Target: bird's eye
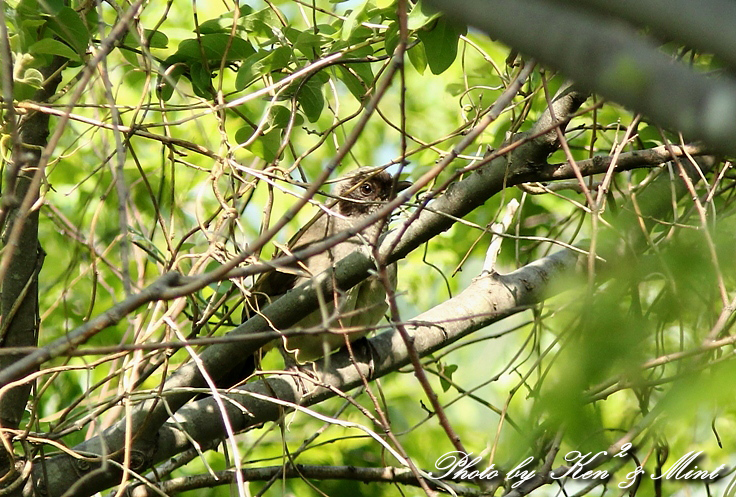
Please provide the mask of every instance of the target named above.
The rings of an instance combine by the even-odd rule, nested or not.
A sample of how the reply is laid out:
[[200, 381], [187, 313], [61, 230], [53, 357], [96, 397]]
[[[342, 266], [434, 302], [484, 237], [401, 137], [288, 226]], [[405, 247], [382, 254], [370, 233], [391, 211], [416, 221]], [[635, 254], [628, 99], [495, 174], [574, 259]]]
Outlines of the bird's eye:
[[367, 196], [373, 193], [373, 188], [371, 184], [369, 183], [363, 183], [360, 187], [360, 191], [363, 195]]

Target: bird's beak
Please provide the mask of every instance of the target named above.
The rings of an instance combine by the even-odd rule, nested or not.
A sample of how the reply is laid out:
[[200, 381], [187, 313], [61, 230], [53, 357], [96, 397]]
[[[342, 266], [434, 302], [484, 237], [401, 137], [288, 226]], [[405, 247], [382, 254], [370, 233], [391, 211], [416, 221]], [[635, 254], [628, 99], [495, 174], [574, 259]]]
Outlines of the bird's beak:
[[411, 181], [401, 180], [397, 182], [396, 183], [396, 193], [398, 193], [412, 186], [413, 183]]

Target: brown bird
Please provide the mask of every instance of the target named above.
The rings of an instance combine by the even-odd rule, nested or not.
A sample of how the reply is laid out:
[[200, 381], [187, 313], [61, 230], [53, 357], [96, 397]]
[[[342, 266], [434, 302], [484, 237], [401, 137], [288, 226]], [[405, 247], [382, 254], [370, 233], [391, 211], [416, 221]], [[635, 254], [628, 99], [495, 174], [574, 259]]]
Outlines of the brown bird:
[[[337, 179], [334, 191], [337, 200], [330, 213], [320, 212], [288, 242], [287, 252], [294, 252], [355, 226], [377, 212], [386, 202], [395, 198], [396, 194], [412, 184], [407, 181], [400, 181], [383, 170], [364, 166]], [[387, 308], [385, 288], [376, 276], [371, 276], [341, 295], [323, 295], [321, 307], [300, 320], [295, 327], [300, 329], [329, 328], [364, 330], [348, 334], [351, 342], [366, 335], [368, 329], [380, 321]], [[388, 225], [379, 219], [354, 236], [289, 268], [279, 268], [262, 275], [251, 288], [252, 295], [244, 314], [244, 319], [255, 313], [293, 288], [312, 278], [317, 278], [337, 262], [363, 245], [376, 243], [381, 231]], [[285, 336], [280, 348], [287, 364], [302, 363], [315, 360], [346, 344], [342, 333], [331, 333], [326, 333]], [[243, 380], [255, 370], [255, 362], [252, 358], [217, 382], [218, 387], [230, 387]], [[396, 266], [392, 264], [388, 269], [392, 286], [396, 279]]]
[[[290, 251], [297, 251], [352, 227], [373, 215], [399, 192], [412, 184], [406, 181], [398, 181], [387, 172], [374, 168], [361, 168], [339, 178], [336, 183], [335, 194], [338, 198], [332, 215], [322, 212], [294, 237], [288, 244]], [[377, 277], [369, 277], [343, 295], [325, 296], [323, 306], [298, 322], [297, 327], [307, 329], [325, 325], [347, 329], [369, 328], [379, 322], [387, 308], [385, 289]], [[312, 278], [317, 277], [336, 263], [363, 245], [376, 243], [381, 229], [388, 225], [377, 220], [357, 235], [335, 245], [326, 251], [308, 258], [299, 265], [300, 272], [277, 270], [266, 274], [257, 281], [252, 290], [258, 304], [274, 300], [293, 288]], [[324, 333], [319, 335], [308, 335], [294, 336], [284, 339], [284, 350], [300, 363], [314, 360], [345, 344], [342, 333]], [[389, 268], [390, 278], [395, 285], [396, 266], [392, 264]], [[365, 336], [366, 332], [350, 334], [350, 342]]]

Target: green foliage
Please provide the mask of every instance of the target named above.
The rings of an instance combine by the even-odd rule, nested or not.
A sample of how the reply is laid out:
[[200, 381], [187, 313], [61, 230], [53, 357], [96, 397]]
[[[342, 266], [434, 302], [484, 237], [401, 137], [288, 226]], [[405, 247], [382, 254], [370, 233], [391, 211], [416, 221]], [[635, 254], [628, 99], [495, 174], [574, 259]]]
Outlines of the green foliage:
[[257, 79], [271, 73], [285, 68], [291, 60], [292, 52], [288, 47], [283, 46], [272, 50], [260, 50], [244, 60], [237, 73], [237, 77], [235, 87], [238, 90], [242, 90], [248, 87]]
[[[416, 181], [454, 149], [519, 74], [519, 63], [508, 48], [468, 30], [420, 3], [409, 5], [403, 82], [397, 74], [354, 144], [347, 142], [402, 46], [396, 0], [341, 1], [295, 2], [285, 0], [241, 6], [237, 13], [214, 3], [198, 4], [196, 20], [189, 4], [148, 5], [123, 34], [77, 103], [65, 89], [51, 109], [75, 106], [45, 173], [39, 237], [47, 256], [40, 282], [41, 344], [51, 343], [126, 299], [125, 279], [136, 294], [169, 270], [193, 276], [215, 269], [255, 243], [261, 234], [277, 223], [336, 154], [350, 148], [335, 174], [363, 166], [409, 161], [403, 174]], [[724, 166], [691, 193], [675, 195], [678, 170], [631, 171], [615, 176], [596, 213], [577, 189], [541, 195], [508, 188], [399, 263], [398, 304], [405, 321], [457, 295], [480, 274], [491, 237], [489, 226], [501, 218], [511, 198], [522, 204], [506, 234], [495, 269], [505, 274], [569, 245], [597, 248], [600, 259], [581, 259], [593, 275], [558, 282], [570, 291], [476, 332], [422, 361], [451, 425], [468, 449], [483, 454], [483, 462], [508, 469], [530, 455], [542, 459], [560, 429], [560, 465], [567, 450], [601, 451], [638, 426], [637, 455], [650, 470], [656, 463], [646, 455], [665, 446], [678, 457], [697, 446], [708, 452], [708, 466], [727, 457], [716, 450], [711, 424], [726, 444], [736, 436], [736, 404], [726, 387], [735, 372], [727, 344], [709, 349], [708, 335], [720, 321], [734, 288], [734, 241], [733, 174]], [[187, 348], [158, 349], [160, 342], [224, 335], [239, 323], [252, 278], [212, 282], [184, 298], [149, 303], [89, 340], [73, 354], [53, 358], [42, 367], [69, 369], [44, 373], [34, 403], [34, 430], [72, 446], [120, 419], [120, 404], [156, 394], [167, 375], [190, 358]], [[30, 99], [45, 80], [41, 70], [54, 56], [67, 59], [62, 84], [74, 89], [89, 58], [90, 43], [98, 51], [121, 14], [108, 5], [71, 7], [60, 1], [21, 0], [9, 14], [15, 100]], [[414, 375], [397, 373], [371, 384], [373, 398], [362, 392], [349, 392], [356, 405], [337, 397], [312, 407], [319, 413], [358, 423], [385, 435], [375, 420], [385, 413], [392, 431], [417, 466], [431, 470], [438, 457], [454, 448]], [[250, 466], [286, 465], [285, 447], [298, 464], [380, 467], [399, 464], [363, 431], [332, 425], [300, 413], [235, 440]], [[508, 143], [514, 133], [531, 130], [564, 78], [539, 68], [496, 121], [411, 202], [414, 210], [429, 192], [472, 175], [485, 154]], [[578, 162], [615, 152], [635, 116], [608, 102], [571, 120], [566, 134], [570, 156]], [[269, 257], [319, 210], [308, 205], [243, 265]], [[395, 495], [393, 486], [337, 480], [312, 482], [322, 493]], [[643, 121], [620, 151], [654, 148], [679, 138]], [[654, 195], [647, 188], [659, 174], [669, 174], [663, 209], [652, 215], [638, 212]], [[174, 477], [230, 467], [225, 457], [213, 452], [174, 473]], [[272, 485], [265, 495], [317, 495], [311, 484], [296, 478]], [[623, 60], [613, 77], [632, 87], [647, 83]], [[263, 370], [283, 366], [273, 352], [264, 359]], [[732, 334], [733, 317], [728, 315], [718, 339]], [[568, 163], [567, 151], [556, 151], [549, 163]], [[660, 423], [649, 423], [649, 412], [664, 412]], [[710, 68], [713, 59], [695, 57], [693, 63]], [[681, 490], [676, 482], [667, 482], [664, 494]], [[319, 194], [312, 201], [326, 205], [330, 198]], [[134, 343], [140, 350], [110, 350]], [[643, 486], [640, 495], [654, 495], [652, 486]], [[209, 495], [230, 495], [223, 486]], [[266, 485], [252, 483], [254, 495]]]
[[432, 54], [427, 58], [427, 62], [433, 74], [441, 74], [456, 60], [459, 37], [467, 32], [466, 26], [459, 27], [448, 20], [444, 17], [440, 17], [431, 29], [418, 31], [417, 35], [423, 44], [425, 49], [425, 54]]
[[33, 44], [28, 49], [29, 53], [34, 56], [57, 55], [72, 60], [79, 60], [77, 53], [67, 45], [54, 39], [44, 38]]
[[143, 37], [139, 37], [137, 33], [129, 31], [124, 38], [124, 45], [130, 47], [139, 47], [145, 44], [147, 46], [153, 48], [164, 49], [168, 48], [169, 39], [163, 32], [144, 29], [143, 32]]

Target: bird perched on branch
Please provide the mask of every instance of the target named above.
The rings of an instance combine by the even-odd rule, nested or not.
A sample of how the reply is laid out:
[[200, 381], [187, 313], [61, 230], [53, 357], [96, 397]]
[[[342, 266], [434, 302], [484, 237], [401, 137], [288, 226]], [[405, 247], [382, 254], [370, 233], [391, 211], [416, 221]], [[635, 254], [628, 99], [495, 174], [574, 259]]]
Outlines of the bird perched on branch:
[[[337, 179], [334, 191], [337, 200], [331, 213], [321, 213], [299, 232], [288, 244], [288, 251], [298, 251], [357, 225], [376, 213], [385, 203], [412, 183], [399, 181], [388, 173], [377, 168], [361, 168]], [[372, 276], [349, 290], [343, 295], [325, 296], [323, 308], [315, 311], [298, 322], [297, 327], [305, 329], [326, 325], [346, 330], [372, 327], [382, 318], [387, 308], [385, 289], [377, 277]], [[388, 224], [379, 218], [357, 235], [335, 245], [326, 251], [309, 258], [290, 270], [275, 270], [258, 279], [251, 292], [256, 295], [256, 305], [263, 305], [310, 279], [314, 278], [363, 245], [376, 243], [381, 231]], [[324, 333], [320, 335], [293, 336], [284, 339], [284, 349], [300, 363], [316, 359], [345, 344], [342, 334]], [[395, 284], [397, 266], [391, 265], [389, 269], [390, 280]], [[351, 341], [365, 335], [365, 333], [350, 334]]]
[[[334, 194], [337, 199], [329, 212], [322, 211], [297, 233], [288, 244], [284, 252], [295, 252], [355, 226], [374, 216], [383, 205], [412, 184], [401, 180], [380, 169], [364, 166], [337, 179]], [[338, 329], [345, 332], [357, 331], [348, 335], [351, 342], [365, 335], [383, 316], [387, 308], [385, 288], [375, 274], [342, 294], [321, 296], [319, 308], [299, 321], [295, 327], [306, 330], [317, 328]], [[317, 278], [336, 263], [363, 245], [376, 243], [381, 232], [389, 224], [378, 217], [374, 222], [357, 234], [291, 267], [278, 269], [262, 275], [251, 288], [252, 297], [249, 301], [244, 318], [251, 316], [290, 290], [310, 279]], [[342, 332], [328, 333], [295, 335], [284, 337], [281, 349], [287, 363], [291, 360], [301, 364], [323, 357], [346, 343]], [[254, 363], [251, 357], [249, 362], [216, 382], [220, 387], [231, 387], [253, 373]], [[388, 267], [391, 284], [396, 284], [396, 265]]]

